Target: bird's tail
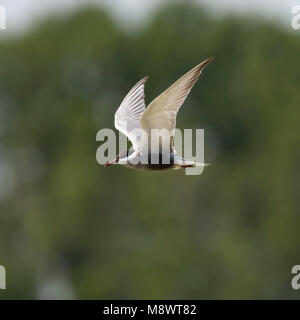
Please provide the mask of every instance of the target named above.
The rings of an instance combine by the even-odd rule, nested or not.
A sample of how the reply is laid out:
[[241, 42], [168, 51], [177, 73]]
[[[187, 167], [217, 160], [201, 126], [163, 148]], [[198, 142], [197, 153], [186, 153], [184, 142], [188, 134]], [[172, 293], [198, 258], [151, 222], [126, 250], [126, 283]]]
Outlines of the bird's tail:
[[201, 163], [195, 162], [195, 166], [206, 167], [212, 165], [209, 163]]
[[207, 163], [191, 162], [189, 163], [184, 163], [180, 165], [181, 168], [194, 167], [206, 167], [211, 165], [208, 163]]

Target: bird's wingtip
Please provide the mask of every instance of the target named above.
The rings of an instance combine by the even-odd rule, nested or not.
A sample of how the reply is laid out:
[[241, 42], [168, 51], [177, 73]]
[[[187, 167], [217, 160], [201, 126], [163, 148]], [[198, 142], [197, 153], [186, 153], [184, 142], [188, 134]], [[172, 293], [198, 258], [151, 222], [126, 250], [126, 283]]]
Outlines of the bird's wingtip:
[[201, 65], [204, 67], [205, 66], [209, 63], [213, 61], [215, 58], [215, 56], [213, 56], [203, 61]]

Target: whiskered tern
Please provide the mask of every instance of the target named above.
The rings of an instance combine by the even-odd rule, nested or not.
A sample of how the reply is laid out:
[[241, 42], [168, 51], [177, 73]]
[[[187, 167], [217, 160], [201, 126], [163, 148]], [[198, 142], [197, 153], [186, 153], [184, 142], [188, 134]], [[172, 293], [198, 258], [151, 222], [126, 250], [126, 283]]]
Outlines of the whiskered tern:
[[[115, 113], [115, 127], [126, 136], [132, 143], [132, 148], [117, 155], [116, 158], [106, 163], [106, 166], [117, 164], [132, 168], [152, 170], [175, 169], [200, 166], [204, 167], [206, 163], [200, 163], [188, 160], [176, 155], [174, 147], [174, 134], [175, 130], [177, 113], [183, 103], [206, 65], [214, 59], [211, 58], [204, 61], [196, 66], [184, 75], [150, 103], [147, 108], [145, 107], [144, 94], [144, 87], [148, 77], [141, 79], [128, 93]], [[154, 143], [154, 139], [152, 133], [156, 128], [162, 136]]]

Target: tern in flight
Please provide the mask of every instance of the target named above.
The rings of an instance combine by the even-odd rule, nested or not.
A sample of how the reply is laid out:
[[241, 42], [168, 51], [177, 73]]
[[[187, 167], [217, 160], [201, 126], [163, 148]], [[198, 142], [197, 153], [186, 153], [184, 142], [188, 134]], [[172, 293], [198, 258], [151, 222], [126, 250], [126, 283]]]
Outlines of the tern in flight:
[[[174, 147], [174, 134], [175, 130], [177, 113], [183, 103], [206, 65], [214, 59], [211, 58], [204, 61], [196, 66], [184, 75], [150, 103], [147, 108], [145, 107], [144, 94], [144, 87], [148, 77], [141, 79], [128, 93], [115, 113], [115, 127], [126, 136], [132, 142], [132, 148], [119, 154], [112, 160], [106, 163], [105, 166], [116, 164], [138, 169], [154, 170], [175, 169], [200, 166], [204, 167], [206, 164], [188, 160], [176, 155]], [[152, 143], [154, 139], [151, 133], [154, 129], [158, 129], [164, 134], [158, 142], [158, 148]], [[139, 134], [141, 130], [144, 134]]]

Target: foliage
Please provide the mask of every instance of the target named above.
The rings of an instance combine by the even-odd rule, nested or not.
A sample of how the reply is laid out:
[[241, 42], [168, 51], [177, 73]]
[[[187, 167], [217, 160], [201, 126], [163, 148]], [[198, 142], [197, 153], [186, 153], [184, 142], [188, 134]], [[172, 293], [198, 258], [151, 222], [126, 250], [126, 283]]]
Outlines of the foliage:
[[[297, 65], [300, 54], [299, 34], [290, 33], [274, 25], [250, 18], [244, 19], [234, 17], [214, 18], [201, 8], [188, 5], [170, 5], [157, 12], [149, 25], [132, 35], [120, 30], [106, 13], [94, 8], [82, 10], [70, 16], [50, 19], [25, 36], [0, 42], [0, 174], [3, 184], [0, 189], [0, 261], [7, 269], [7, 292], [0, 292], [1, 298], [64, 298], [68, 297], [101, 299], [140, 298], [174, 299], [259, 298], [297, 298], [297, 293], [290, 288], [291, 266], [299, 262], [299, 183], [300, 179], [299, 122], [299, 69]], [[205, 128], [205, 161], [213, 164], [200, 176], [186, 176], [183, 171], [157, 172], [135, 171], [115, 166], [107, 168], [99, 166], [94, 158], [99, 144], [95, 141], [96, 133], [100, 128], [113, 127], [113, 115], [123, 97], [135, 82], [146, 75], [151, 75], [146, 87], [147, 103], [189, 69], [211, 55], [216, 60], [207, 67], [180, 112], [177, 124], [178, 128]]]

